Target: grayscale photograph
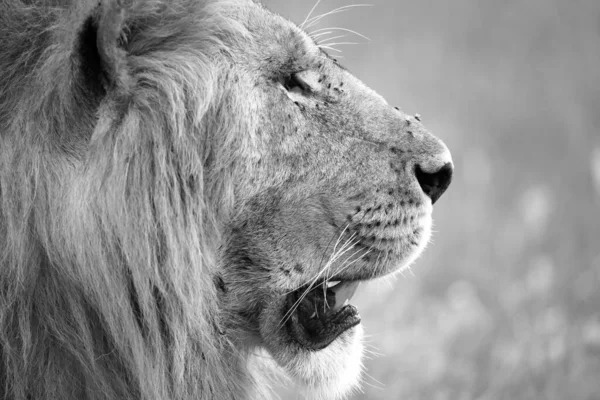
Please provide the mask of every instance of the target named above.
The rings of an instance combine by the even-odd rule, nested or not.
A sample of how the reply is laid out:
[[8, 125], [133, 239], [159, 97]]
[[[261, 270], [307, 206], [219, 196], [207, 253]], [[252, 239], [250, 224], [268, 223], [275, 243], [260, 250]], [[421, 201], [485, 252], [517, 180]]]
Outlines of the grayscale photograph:
[[0, 400], [600, 400], [600, 2], [596, 0], [372, 0], [364, 3], [341, 0], [0, 0]]

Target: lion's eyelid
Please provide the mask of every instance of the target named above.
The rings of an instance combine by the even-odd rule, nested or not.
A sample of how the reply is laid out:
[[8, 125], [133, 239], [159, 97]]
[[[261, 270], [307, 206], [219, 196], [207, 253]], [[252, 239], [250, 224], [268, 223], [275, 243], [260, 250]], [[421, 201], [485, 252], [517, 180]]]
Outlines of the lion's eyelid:
[[320, 74], [313, 70], [304, 70], [294, 74], [296, 79], [301, 82], [306, 89], [311, 92], [316, 92], [320, 90], [322, 85], [319, 81], [320, 79]]

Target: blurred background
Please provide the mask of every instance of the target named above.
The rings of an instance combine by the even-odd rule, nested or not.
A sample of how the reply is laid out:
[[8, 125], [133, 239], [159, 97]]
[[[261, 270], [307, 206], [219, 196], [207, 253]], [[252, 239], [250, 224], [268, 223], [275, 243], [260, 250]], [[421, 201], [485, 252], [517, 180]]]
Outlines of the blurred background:
[[[368, 37], [370, 41], [341, 30], [320, 38], [347, 35], [329, 43], [358, 42], [353, 45], [337, 45], [340, 63], [390, 101], [410, 114], [420, 113], [426, 126], [446, 143], [453, 153], [456, 170], [452, 186], [434, 207], [435, 232], [432, 244], [404, 277], [364, 285], [354, 302], [360, 310], [368, 339], [367, 374], [363, 388], [352, 399], [451, 400], [531, 399], [568, 400], [600, 399], [600, 0], [393, 0], [370, 0], [370, 7], [356, 7], [324, 18], [309, 30], [333, 27], [348, 28]], [[300, 24], [317, 1], [264, 0], [269, 8]], [[312, 16], [352, 4], [345, 0], [322, 0]], [[283, 399], [302, 398], [293, 390], [281, 390]]]

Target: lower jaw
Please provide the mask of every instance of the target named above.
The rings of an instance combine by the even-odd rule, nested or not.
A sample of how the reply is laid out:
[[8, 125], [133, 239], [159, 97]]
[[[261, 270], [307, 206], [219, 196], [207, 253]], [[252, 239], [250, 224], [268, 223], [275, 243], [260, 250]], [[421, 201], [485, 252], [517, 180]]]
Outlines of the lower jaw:
[[363, 332], [362, 325], [358, 324], [342, 333], [325, 348], [318, 351], [312, 351], [298, 345], [295, 350], [272, 355], [289, 377], [297, 383], [306, 398], [317, 399], [342, 399], [358, 387], [361, 381], [363, 350]]
[[294, 341], [308, 350], [317, 351], [324, 349], [345, 332], [359, 324], [361, 320], [357, 309], [351, 305], [347, 305], [330, 321], [321, 326], [316, 326], [312, 329], [301, 322], [296, 314], [291, 317], [286, 326], [287, 332]]
[[360, 283], [353, 281], [340, 282], [329, 288], [326, 283], [319, 284], [314, 288], [304, 288], [296, 291], [287, 296], [284, 309], [289, 315], [285, 325], [285, 329], [290, 338], [300, 346], [310, 351], [318, 351], [324, 349], [345, 332], [359, 324], [361, 320], [357, 308], [348, 303]]

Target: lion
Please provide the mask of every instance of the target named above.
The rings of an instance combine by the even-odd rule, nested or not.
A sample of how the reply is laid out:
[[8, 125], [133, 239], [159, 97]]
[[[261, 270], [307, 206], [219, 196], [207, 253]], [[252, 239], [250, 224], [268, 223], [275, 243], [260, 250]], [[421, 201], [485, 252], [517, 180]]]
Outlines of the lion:
[[420, 255], [431, 236], [432, 206], [450, 184], [453, 166], [449, 149], [423, 126], [420, 119], [393, 107], [344, 68], [298, 26], [250, 0], [13, 0], [0, 2], [0, 399], [270, 399], [269, 368], [278, 369], [314, 398], [343, 398], [360, 385], [363, 330], [358, 309], [349, 302], [360, 283], [404, 270]]

